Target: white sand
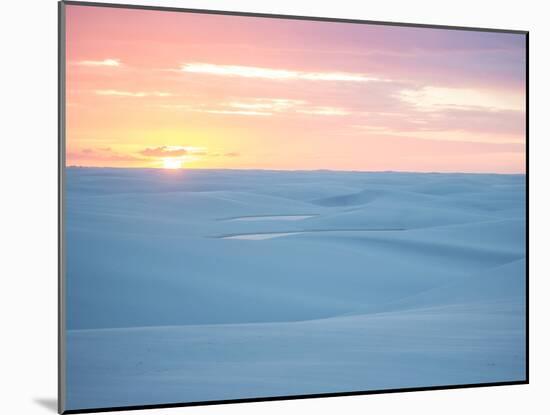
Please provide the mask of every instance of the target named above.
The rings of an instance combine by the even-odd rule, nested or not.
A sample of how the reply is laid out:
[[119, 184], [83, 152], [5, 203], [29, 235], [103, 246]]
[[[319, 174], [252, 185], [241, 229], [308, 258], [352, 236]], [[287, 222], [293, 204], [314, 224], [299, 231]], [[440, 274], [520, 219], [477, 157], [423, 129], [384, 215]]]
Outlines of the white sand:
[[233, 171], [189, 171], [173, 172], [114, 169], [69, 169], [67, 176], [68, 363], [68, 408], [148, 404], [467, 383], [520, 380], [524, 377], [525, 339], [525, 177], [521, 175]]

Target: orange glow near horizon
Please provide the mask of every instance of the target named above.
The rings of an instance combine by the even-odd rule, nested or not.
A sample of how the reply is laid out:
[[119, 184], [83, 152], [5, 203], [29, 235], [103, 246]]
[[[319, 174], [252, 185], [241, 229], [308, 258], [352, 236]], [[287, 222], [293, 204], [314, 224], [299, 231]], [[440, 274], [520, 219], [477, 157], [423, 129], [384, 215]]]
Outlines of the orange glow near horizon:
[[525, 43], [523, 35], [513, 34], [319, 22], [67, 5], [67, 103], [67, 165], [104, 167], [209, 168], [308, 170], [319, 169], [350, 170], [439, 171], [518, 173], [525, 172]]

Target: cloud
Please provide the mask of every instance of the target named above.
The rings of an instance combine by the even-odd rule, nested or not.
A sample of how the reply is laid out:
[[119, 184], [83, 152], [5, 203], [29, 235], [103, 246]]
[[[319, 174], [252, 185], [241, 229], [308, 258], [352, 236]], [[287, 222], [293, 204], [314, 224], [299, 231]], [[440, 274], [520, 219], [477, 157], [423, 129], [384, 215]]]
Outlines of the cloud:
[[260, 114], [271, 115], [274, 113], [279, 113], [286, 112], [313, 115], [323, 115], [327, 116], [336, 115], [346, 115], [351, 112], [338, 107], [322, 106], [311, 106], [307, 101], [303, 100], [276, 98], [255, 98], [247, 100], [233, 101], [223, 104], [228, 107], [249, 110], [257, 110], [264, 111]]
[[160, 146], [162, 147], [151, 148], [147, 148], [141, 151], [140, 150], [140, 154], [148, 157], [179, 157], [187, 155], [190, 151], [186, 147], [180, 146]]
[[137, 92], [125, 91], [108, 89], [106, 90], [94, 90], [97, 95], [105, 96], [128, 97], [133, 97], [137, 98], [146, 97], [169, 97], [174, 95], [172, 93], [155, 91], [147, 92], [143, 92], [139, 91]]
[[86, 148], [79, 150], [68, 152], [67, 157], [69, 163], [73, 164], [83, 162], [87, 162], [84, 164], [93, 165], [99, 165], [106, 162], [114, 162], [116, 163], [121, 162], [125, 163], [142, 161], [143, 159], [130, 154], [117, 152], [108, 147], [103, 147], [99, 148]]
[[214, 114], [240, 115], [251, 116], [270, 116], [274, 114], [267, 112], [253, 111], [227, 110], [196, 110], [196, 111]]
[[281, 112], [289, 110], [297, 106], [305, 103], [305, 101], [299, 100], [276, 98], [256, 98], [252, 99], [232, 101], [230, 102], [219, 104], [220, 108], [204, 109], [194, 109], [197, 111], [215, 114], [242, 115], [251, 116], [270, 116], [277, 112]]
[[351, 126], [368, 134], [400, 136], [447, 141], [490, 142], [525, 143], [525, 115], [522, 111], [502, 110], [494, 110], [481, 107], [472, 108], [452, 107], [442, 107], [437, 110], [429, 111], [416, 111], [388, 113], [380, 112], [363, 113], [361, 118], [355, 119], [359, 123]]
[[214, 152], [207, 155], [210, 157], [238, 157], [242, 154], [238, 152]]
[[117, 67], [121, 66], [120, 60], [118, 59], [105, 59], [103, 60], [85, 60], [77, 62], [77, 64], [85, 66], [100, 66], [113, 67]]
[[297, 110], [298, 113], [300, 113], [312, 115], [324, 115], [328, 116], [339, 115], [347, 115], [350, 113], [349, 112], [340, 108], [332, 107], [312, 107], [305, 109]]
[[185, 104], [163, 104], [158, 107], [173, 110], [179, 110], [195, 112], [207, 113], [211, 114], [232, 115], [257, 116], [269, 116], [274, 115], [270, 112], [266, 111], [258, 111], [254, 109], [254, 106], [247, 107], [242, 105], [242, 107], [229, 105], [214, 106], [210, 107], [203, 105], [194, 105], [196, 106]]
[[329, 116], [350, 114], [350, 112], [340, 107], [320, 106], [311, 106], [307, 101], [302, 100], [279, 98], [249, 98], [222, 103], [212, 106], [200, 105], [196, 106], [181, 104], [175, 104], [161, 105], [161, 107], [171, 109], [177, 109], [214, 114], [231, 115], [258, 116], [271, 116], [280, 113], [288, 113]]
[[362, 82], [384, 81], [383, 79], [356, 73], [338, 72], [308, 72], [250, 66], [228, 65], [221, 65], [206, 63], [188, 63], [182, 65], [180, 68], [182, 72], [205, 74], [219, 76], [241, 77], [248, 78], [255, 78], [273, 80], [298, 80], [321, 81]]
[[281, 111], [307, 103], [302, 100], [286, 99], [274, 98], [276, 99], [264, 98], [256, 98], [251, 100], [245, 101], [233, 101], [226, 104], [228, 107], [250, 110], [258, 110]]
[[205, 147], [185, 146], [162, 146], [158, 147], [146, 148], [138, 153], [138, 154], [147, 158], [148, 159], [177, 159], [183, 162], [190, 162], [200, 160], [204, 157], [212, 158], [221, 157], [228, 157], [232, 158], [240, 156], [240, 153], [233, 151], [224, 152], [221, 150], [214, 152], [208, 152]]
[[524, 97], [524, 93], [511, 93], [504, 91], [485, 91], [481, 89], [475, 89], [441, 87], [428, 86], [418, 89], [406, 89], [399, 91], [398, 97], [401, 101], [413, 105], [418, 111], [434, 111], [450, 109], [470, 109], [481, 108], [493, 110], [514, 110], [519, 111], [524, 110], [525, 106]]

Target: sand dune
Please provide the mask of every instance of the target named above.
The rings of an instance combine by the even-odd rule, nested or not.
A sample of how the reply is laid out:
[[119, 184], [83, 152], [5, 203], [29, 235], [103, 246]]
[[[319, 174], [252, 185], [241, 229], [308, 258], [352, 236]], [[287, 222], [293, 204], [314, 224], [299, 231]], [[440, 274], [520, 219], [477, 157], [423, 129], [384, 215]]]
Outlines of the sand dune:
[[517, 175], [434, 174], [402, 173], [232, 171], [167, 171], [120, 169], [69, 169], [67, 173], [67, 205], [68, 407], [112, 406], [467, 383], [519, 380], [524, 377], [525, 257], [525, 176]]

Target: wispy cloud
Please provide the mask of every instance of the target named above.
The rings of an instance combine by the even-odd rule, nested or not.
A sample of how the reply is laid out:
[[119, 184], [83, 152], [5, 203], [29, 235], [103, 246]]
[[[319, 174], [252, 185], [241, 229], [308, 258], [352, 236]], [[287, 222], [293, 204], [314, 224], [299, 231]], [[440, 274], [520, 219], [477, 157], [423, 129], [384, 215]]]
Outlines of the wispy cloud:
[[162, 147], [148, 148], [140, 151], [140, 154], [148, 157], [178, 157], [183, 156], [188, 154], [189, 152], [186, 147], [180, 146], [160, 146]]
[[237, 115], [254, 116], [270, 116], [274, 114], [267, 112], [255, 111], [237, 110], [196, 110], [196, 111], [213, 114]]
[[232, 101], [224, 105], [233, 108], [240, 108], [250, 110], [263, 110], [270, 114], [283, 112], [288, 113], [295, 113], [313, 115], [323, 115], [327, 116], [336, 115], [346, 115], [351, 113], [343, 108], [327, 106], [312, 106], [309, 102], [304, 100], [289, 99], [273, 98], [275, 99], [265, 98], [256, 98], [254, 99], [236, 101]]
[[126, 97], [142, 98], [143, 97], [169, 97], [174, 95], [168, 92], [152, 91], [147, 92], [139, 91], [134, 92], [132, 91], [126, 91], [109, 89], [103, 90], [94, 90], [97, 95], [105, 96]]
[[180, 110], [213, 114], [228, 115], [259, 116], [269, 116], [273, 115], [272, 106], [266, 103], [257, 103], [235, 102], [210, 106], [205, 105], [175, 104], [161, 104], [160, 107], [162, 108], [174, 110]]
[[67, 157], [69, 165], [77, 165], [83, 162], [88, 165], [90, 164], [99, 166], [105, 164], [114, 163], [141, 162], [143, 159], [134, 155], [115, 151], [109, 147], [101, 147], [99, 148], [85, 148], [80, 150], [72, 151], [67, 153]]
[[232, 158], [241, 156], [241, 153], [232, 151], [233, 152], [221, 152], [217, 151], [219, 152], [213, 152], [208, 154], [208, 156], [213, 157], [227, 157]]
[[100, 66], [113, 67], [117, 67], [121, 66], [121, 63], [119, 59], [104, 59], [102, 60], [86, 60], [78, 61], [77, 64], [85, 66]]
[[523, 93], [508, 93], [504, 91], [486, 91], [479, 89], [456, 88], [427, 86], [419, 89], [407, 89], [399, 91], [398, 98], [402, 101], [412, 105], [418, 110], [423, 111], [436, 111], [450, 109], [469, 109], [482, 108], [488, 110], [513, 110], [520, 111], [525, 108], [524, 97]]
[[302, 100], [286, 99], [274, 98], [276, 99], [266, 98], [256, 98], [251, 100], [233, 101], [226, 104], [228, 107], [250, 110], [258, 110], [281, 111], [287, 110], [294, 107], [305, 104], [306, 102]]
[[217, 104], [209, 106], [205, 105], [175, 104], [163, 104], [159, 106], [168, 109], [199, 112], [212, 114], [231, 115], [258, 116], [270, 116], [281, 113], [292, 114], [320, 115], [324, 116], [347, 115], [351, 113], [347, 110], [339, 107], [323, 106], [313, 106], [309, 102], [302, 100], [279, 98], [248, 98], [246, 99], [236, 100]]
[[399, 136], [405, 137], [445, 141], [456, 141], [481, 143], [490, 142], [513, 143], [524, 143], [525, 123], [525, 114], [521, 111], [488, 109], [481, 106], [469, 107], [442, 106], [439, 105], [432, 109], [389, 113], [383, 112], [363, 112], [360, 118], [355, 119], [359, 124], [352, 124], [351, 127], [367, 134]]
[[258, 116], [269, 116], [273, 115], [272, 112], [262, 111], [257, 111], [253, 109], [238, 109], [237, 107], [233, 108], [226, 106], [219, 106], [221, 107], [213, 106], [211, 107], [203, 105], [177, 104], [162, 104], [157, 106], [164, 109], [173, 110], [180, 110], [184, 111], [206, 113], [210, 114], [233, 115]]
[[342, 115], [347, 115], [351, 113], [340, 108], [332, 107], [310, 107], [312, 108], [300, 109], [296, 111], [299, 113], [313, 115], [335, 116]]
[[321, 81], [365, 82], [382, 81], [382, 79], [357, 73], [337, 72], [309, 72], [250, 66], [228, 65], [221, 65], [206, 63], [186, 63], [181, 66], [181, 71], [189, 73], [210, 74], [208, 75], [254, 78], [273, 80], [298, 80]]
[[236, 157], [241, 156], [239, 152], [232, 151], [226, 152], [219, 150], [210, 153], [206, 147], [172, 145], [170, 146], [148, 147], [138, 152], [139, 155], [150, 159], [169, 158], [179, 159], [183, 161], [192, 161], [200, 159], [203, 157]]

